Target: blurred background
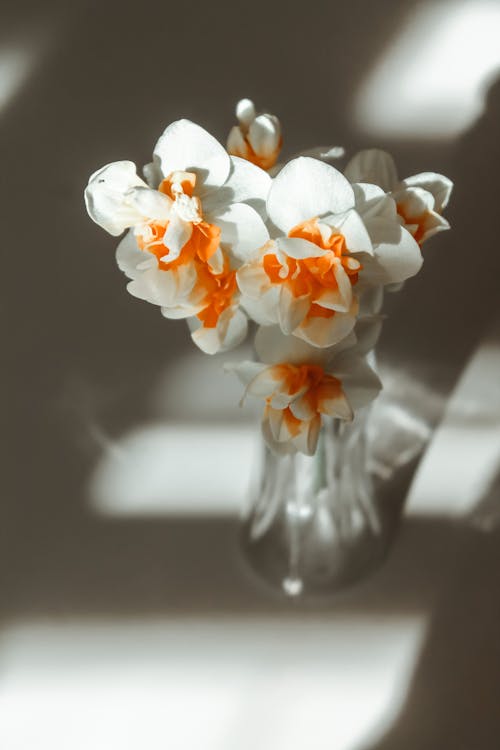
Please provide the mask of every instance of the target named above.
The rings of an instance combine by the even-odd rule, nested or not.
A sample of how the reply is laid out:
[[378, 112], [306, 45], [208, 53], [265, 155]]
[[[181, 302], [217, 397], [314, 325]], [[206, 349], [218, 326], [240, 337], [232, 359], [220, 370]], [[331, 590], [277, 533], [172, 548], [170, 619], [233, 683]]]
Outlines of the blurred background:
[[[4, 750], [303, 750], [435, 750], [493, 750], [500, 746], [500, 510], [500, 324], [499, 176], [500, 172], [500, 2], [496, 0], [247, 2], [107, 1], [3, 0], [0, 11], [0, 154], [2, 217], [3, 492], [0, 507], [0, 747]], [[164, 320], [155, 308], [129, 296], [114, 260], [115, 242], [86, 217], [82, 196], [89, 174], [106, 162], [126, 158], [144, 165], [165, 125], [180, 117], [190, 117], [223, 141], [234, 122], [234, 104], [244, 95], [282, 119], [285, 157], [319, 144], [342, 145], [348, 152], [377, 145], [394, 154], [402, 177], [429, 169], [449, 176], [457, 185], [447, 215], [453, 228], [428, 242], [422, 273], [386, 302], [388, 315], [379, 349], [381, 364], [434, 431], [409, 496], [405, 518], [392, 556], [370, 579], [324, 602], [293, 604], [254, 581], [241, 560], [236, 537], [258, 433], [256, 413], [237, 409], [240, 386], [219, 373], [223, 357], [207, 357], [193, 347], [184, 323]]]

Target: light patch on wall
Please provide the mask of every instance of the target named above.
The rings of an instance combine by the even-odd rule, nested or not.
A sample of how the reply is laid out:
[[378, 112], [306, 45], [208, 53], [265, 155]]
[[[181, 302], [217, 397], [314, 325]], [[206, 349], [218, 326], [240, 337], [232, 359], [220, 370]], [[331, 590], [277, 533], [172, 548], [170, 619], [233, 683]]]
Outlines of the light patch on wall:
[[105, 447], [97, 467], [91, 479], [89, 491], [92, 505], [100, 513], [106, 515], [141, 516], [238, 515], [249, 491], [251, 475], [256, 473], [259, 457], [260, 433], [254, 422], [245, 425], [169, 424], [154, 424], [141, 426]]
[[2, 672], [0, 678], [0, 748], [7, 750], [175, 750], [303, 750], [312, 746], [317, 750], [352, 750], [380, 737], [402, 708], [427, 630], [427, 618], [422, 612], [398, 618], [352, 618], [326, 612], [320, 618], [294, 616], [289, 611], [285, 617], [240, 619], [233, 617], [137, 621], [75, 622], [62, 625], [18, 623], [2, 632]]
[[364, 132], [375, 136], [405, 138], [453, 139], [471, 127], [483, 112], [488, 89], [500, 68], [500, 4], [495, 0], [463, 0], [459, 2], [422, 3], [409, 17], [405, 26], [363, 85], [355, 103], [354, 114], [357, 127]]

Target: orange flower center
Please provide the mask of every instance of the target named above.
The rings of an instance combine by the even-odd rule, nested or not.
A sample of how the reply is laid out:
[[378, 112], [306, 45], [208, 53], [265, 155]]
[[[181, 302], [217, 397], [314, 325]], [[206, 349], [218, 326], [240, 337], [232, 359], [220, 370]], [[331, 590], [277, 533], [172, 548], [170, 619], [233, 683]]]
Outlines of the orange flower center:
[[165, 194], [174, 200], [179, 191], [176, 186], [180, 186], [182, 192], [187, 196], [192, 197], [196, 182], [196, 175], [191, 172], [177, 171], [170, 174], [168, 178], [163, 179], [158, 188], [159, 191]]
[[237, 290], [236, 272], [229, 269], [229, 265], [226, 260], [225, 268], [221, 274], [214, 274], [207, 264], [198, 264], [198, 283], [205, 289], [206, 293], [205, 297], [206, 307], [196, 315], [206, 328], [215, 328], [222, 312], [232, 304], [234, 294]]
[[[327, 400], [337, 399], [343, 396], [342, 384], [340, 380], [331, 375], [326, 373], [321, 365], [294, 365], [285, 363], [273, 366], [270, 370], [271, 377], [283, 384], [282, 388], [288, 395], [293, 396], [302, 392], [302, 396], [306, 401], [311, 411], [315, 413], [324, 413], [323, 402]], [[292, 425], [294, 420], [300, 422], [287, 407], [285, 416], [290, 419]], [[267, 399], [270, 404], [271, 399]]]
[[421, 245], [427, 228], [427, 223], [432, 214], [428, 211], [424, 211], [422, 214], [409, 217], [405, 211], [404, 205], [400, 204], [396, 204], [397, 213], [401, 216], [407, 228], [412, 225], [417, 228], [412, 228], [410, 231], [412, 235], [418, 244]]
[[[285, 266], [274, 253], [266, 254], [263, 259], [263, 267], [270, 281], [274, 284], [281, 284], [286, 283], [294, 296], [299, 297], [309, 295], [314, 299], [318, 299], [323, 289], [339, 289], [335, 274], [335, 267], [340, 264], [349, 278], [352, 285], [357, 284], [359, 271], [363, 268], [361, 263], [349, 254], [344, 236], [339, 233], [333, 233], [328, 240], [324, 239], [319, 228], [317, 219], [313, 218], [296, 226], [288, 233], [288, 237], [308, 240], [326, 252], [318, 256], [302, 259], [287, 257]], [[334, 310], [327, 309], [313, 302], [308, 313], [308, 317], [320, 317], [329, 318], [336, 314]]]
[[152, 254], [157, 258], [158, 269], [166, 271], [173, 269], [197, 259], [205, 264], [215, 253], [219, 246], [221, 229], [217, 226], [204, 221], [192, 225], [192, 233], [190, 238], [184, 246], [178, 258], [173, 261], [161, 260], [170, 253], [163, 240], [168, 225], [168, 221], [161, 222], [149, 222], [144, 233], [136, 236], [139, 248]]
[[[318, 415], [330, 413], [325, 402], [345, 397], [340, 380], [329, 374], [325, 373], [324, 369], [318, 365], [294, 365], [285, 363], [275, 365], [270, 368], [270, 375], [281, 384], [281, 389], [290, 396], [296, 395], [307, 402], [312, 420]], [[294, 415], [289, 405], [282, 410], [284, 420], [291, 436], [295, 437], [302, 431], [304, 423], [310, 421], [300, 419]], [[272, 396], [266, 399], [265, 416], [271, 408]]]

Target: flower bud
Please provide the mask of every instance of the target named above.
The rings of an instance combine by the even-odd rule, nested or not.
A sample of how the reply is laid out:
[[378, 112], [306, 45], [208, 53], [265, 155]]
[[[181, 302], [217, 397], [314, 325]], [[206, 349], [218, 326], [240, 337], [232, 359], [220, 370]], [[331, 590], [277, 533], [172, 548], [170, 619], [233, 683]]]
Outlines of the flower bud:
[[276, 116], [265, 113], [257, 115], [252, 101], [248, 99], [241, 99], [236, 106], [236, 114], [239, 124], [231, 129], [227, 142], [227, 149], [230, 154], [243, 158], [266, 170], [270, 169], [276, 162], [282, 145], [281, 126], [279, 120]]

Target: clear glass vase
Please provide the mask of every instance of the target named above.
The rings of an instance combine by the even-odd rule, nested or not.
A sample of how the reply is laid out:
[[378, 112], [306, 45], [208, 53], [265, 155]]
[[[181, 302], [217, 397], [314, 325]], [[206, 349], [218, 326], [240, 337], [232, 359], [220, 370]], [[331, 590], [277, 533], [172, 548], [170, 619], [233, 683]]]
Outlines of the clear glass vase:
[[277, 456], [264, 446], [261, 465], [242, 530], [243, 553], [260, 578], [290, 596], [332, 593], [363, 577], [378, 566], [386, 556], [396, 533], [409, 484], [430, 432], [419, 422], [411, 419], [401, 410], [382, 402], [359, 411], [352, 423], [325, 419], [315, 455], [311, 457], [300, 454]]

